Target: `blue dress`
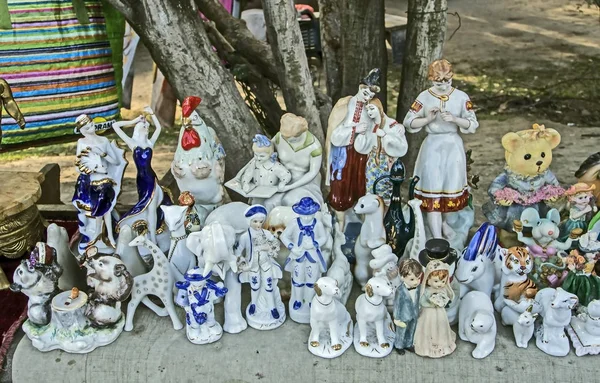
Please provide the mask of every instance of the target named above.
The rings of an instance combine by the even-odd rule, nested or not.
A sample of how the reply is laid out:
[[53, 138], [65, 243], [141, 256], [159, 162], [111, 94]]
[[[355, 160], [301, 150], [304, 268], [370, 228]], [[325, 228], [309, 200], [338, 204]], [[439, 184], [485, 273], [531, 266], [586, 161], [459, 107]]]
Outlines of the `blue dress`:
[[[130, 217], [140, 214], [146, 209], [153, 197], [155, 189], [159, 187], [157, 176], [151, 166], [153, 151], [151, 147], [143, 148], [137, 146], [133, 151], [133, 158], [137, 171], [137, 175], [136, 182], [138, 194], [138, 201], [134, 207], [121, 218], [120, 222]], [[160, 205], [172, 205], [172, 201], [167, 193], [163, 193], [163, 198], [157, 207], [156, 216], [157, 214], [157, 221], [155, 230], [159, 229], [163, 223], [164, 215]]]
[[76, 182], [75, 191], [72, 200], [73, 204], [80, 210], [84, 210], [89, 217], [102, 217], [109, 212], [111, 208], [116, 195], [114, 188], [114, 180], [107, 178], [91, 182], [91, 178], [89, 174], [81, 173], [78, 177]]

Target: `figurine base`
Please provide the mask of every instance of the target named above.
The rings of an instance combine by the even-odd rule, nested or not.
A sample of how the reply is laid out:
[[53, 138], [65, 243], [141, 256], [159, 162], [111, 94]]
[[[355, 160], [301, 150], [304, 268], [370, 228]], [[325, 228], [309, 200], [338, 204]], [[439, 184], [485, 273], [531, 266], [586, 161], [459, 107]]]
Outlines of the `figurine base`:
[[590, 355], [595, 355], [600, 354], [600, 336], [590, 334], [585, 329], [585, 322], [578, 318], [574, 317], [571, 321], [571, 323], [567, 328], [567, 332], [573, 344], [577, 356]]
[[294, 322], [302, 324], [310, 324], [310, 308], [309, 303], [305, 303], [297, 310], [293, 308], [293, 301], [294, 300], [290, 299], [290, 303], [288, 308], [289, 310], [289, 316]]
[[543, 325], [534, 331], [536, 339], [536, 346], [542, 351], [549, 355], [554, 356], [561, 357], [565, 356], [569, 354], [570, 348], [569, 340], [563, 332], [562, 336], [558, 339], [555, 337], [548, 342], [543, 342]]
[[275, 329], [279, 327], [285, 322], [286, 318], [285, 307], [280, 298], [276, 305], [276, 308], [279, 314], [279, 318], [277, 319], [273, 318], [272, 313], [266, 310], [262, 311], [256, 311], [253, 316], [249, 312], [250, 306], [249, 304], [246, 310], [246, 320], [249, 326], [255, 329], [260, 330], [270, 330]]
[[221, 339], [223, 333], [223, 329], [219, 323], [215, 322], [215, 324], [211, 326], [205, 325], [201, 326], [198, 328], [193, 328], [187, 324], [186, 329], [186, 334], [189, 341], [194, 344], [207, 344], [215, 342]]
[[[346, 316], [343, 322], [338, 324], [338, 328], [339, 340], [342, 347], [338, 350], [334, 350], [332, 347], [329, 329], [323, 329], [319, 335], [319, 346], [311, 346], [310, 341], [308, 343], [308, 348], [311, 353], [317, 356], [328, 359], [336, 358], [344, 353], [351, 345], [353, 341], [353, 329], [354, 329], [350, 315], [346, 311]], [[391, 346], [393, 348], [393, 342]]]
[[72, 327], [67, 329], [57, 326], [53, 319], [47, 326], [39, 326], [33, 325], [28, 319], [23, 325], [23, 330], [32, 342], [33, 346], [42, 352], [46, 352], [58, 349], [70, 353], [76, 353], [81, 354], [90, 352], [101, 346], [105, 346], [115, 341], [122, 331], [125, 323], [124, 315], [122, 315], [120, 320], [112, 326], [104, 328], [95, 328], [88, 325], [82, 329]]
[[357, 323], [354, 329], [354, 340], [353, 342], [356, 352], [364, 356], [374, 358], [381, 358], [390, 354], [394, 348], [395, 334], [395, 329], [389, 314], [388, 314], [384, 322], [383, 335], [387, 343], [387, 347], [384, 347], [378, 343], [376, 331], [374, 323], [367, 323], [367, 338], [368, 346], [362, 346], [360, 343], [360, 330]]

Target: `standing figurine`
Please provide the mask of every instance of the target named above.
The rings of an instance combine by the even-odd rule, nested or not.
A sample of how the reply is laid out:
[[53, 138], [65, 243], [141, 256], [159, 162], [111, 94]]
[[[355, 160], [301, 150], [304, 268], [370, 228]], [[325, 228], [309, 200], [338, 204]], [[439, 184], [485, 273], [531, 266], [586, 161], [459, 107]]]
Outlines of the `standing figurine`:
[[[6, 80], [0, 78], [0, 123], [2, 119], [2, 109], [5, 109], [9, 115], [11, 117], [15, 120], [21, 129], [25, 129], [25, 119], [13, 97], [13, 95], [10, 87]], [[1, 124], [0, 127], [0, 145], [2, 140], [2, 135]]]
[[348, 209], [352, 208], [358, 199], [366, 194], [366, 166], [368, 155], [373, 147], [373, 143], [368, 137], [366, 133], [373, 132], [376, 124], [373, 118], [369, 117], [366, 106], [381, 104], [379, 100], [373, 99], [380, 90], [379, 84], [380, 74], [380, 69], [373, 69], [360, 83], [356, 96], [348, 96], [340, 99], [333, 108], [329, 117], [326, 144], [326, 150], [328, 162], [326, 180], [326, 185], [330, 186], [330, 193], [328, 197], [328, 203], [335, 212], [343, 231], [345, 227], [345, 213]]
[[456, 349], [456, 333], [451, 329], [446, 312], [445, 307], [454, 297], [454, 292], [450, 286], [449, 275], [449, 266], [441, 261], [435, 260], [428, 263], [424, 274], [425, 288], [421, 290], [420, 304], [422, 308], [417, 323], [414, 341], [415, 353], [421, 356], [425, 356], [433, 358], [439, 358], [450, 354]]
[[594, 213], [598, 210], [593, 201], [593, 192], [595, 189], [595, 185], [588, 186], [586, 183], [577, 183], [569, 188], [565, 193], [567, 197], [567, 206], [569, 210], [569, 216], [567, 220], [561, 223], [559, 241], [563, 242], [568, 239], [570, 234], [573, 229], [581, 229], [585, 232], [587, 230], [588, 222], [591, 218], [592, 213]]
[[[116, 146], [115, 141], [111, 142], [105, 137], [96, 135], [94, 123], [89, 116], [84, 114], [77, 117], [75, 130], [84, 136], [77, 141], [77, 151], [75, 164], [79, 174], [76, 183], [75, 190], [72, 200], [73, 204], [78, 210], [79, 231], [82, 237], [79, 244], [80, 255], [90, 244], [95, 244], [103, 253], [113, 253], [116, 244], [113, 232], [112, 212], [116, 204], [117, 198], [120, 192], [123, 175], [127, 162], [124, 157], [124, 151]], [[103, 238], [105, 231], [107, 238]]]
[[578, 170], [574, 174], [577, 179], [579, 183], [585, 183], [590, 186], [595, 185], [594, 193], [595, 201], [597, 207], [600, 207], [600, 177], [598, 177], [600, 170], [600, 152], [590, 155], [580, 166]]
[[423, 275], [423, 269], [420, 263], [414, 259], [405, 259], [399, 263], [399, 270], [402, 280], [402, 282], [396, 292], [394, 303], [393, 319], [396, 326], [396, 336], [394, 346], [399, 354], [403, 355], [406, 349], [414, 353], [414, 339], [417, 322], [420, 310], [421, 284], [421, 279]]
[[270, 231], [262, 228], [268, 212], [263, 205], [251, 205], [244, 214], [248, 221], [249, 229], [240, 236], [236, 250], [236, 255], [238, 259], [244, 252], [246, 257], [240, 266], [240, 281], [249, 283], [251, 288], [251, 301], [246, 311], [247, 322], [251, 327], [262, 330], [274, 329], [280, 326], [286, 320], [285, 310], [277, 284], [282, 277], [281, 267], [276, 260], [279, 250], [279, 240], [272, 235]]
[[427, 223], [433, 238], [451, 237], [450, 231], [443, 213], [459, 212], [468, 206], [469, 196], [466, 157], [459, 131], [464, 134], [475, 133], [479, 125], [474, 112], [472, 103], [466, 93], [452, 87], [453, 70], [451, 64], [446, 60], [437, 60], [430, 65], [428, 77], [433, 83], [432, 87], [420, 93], [412, 105], [403, 123], [409, 133], [418, 133], [424, 126], [428, 134], [423, 142], [418, 155], [413, 173], [421, 178], [415, 187], [415, 196], [423, 201], [421, 208], [426, 214]]
[[408, 147], [405, 135], [405, 130], [403, 126], [393, 119], [387, 116], [383, 110], [382, 104], [379, 100], [375, 99], [366, 107], [368, 116], [372, 119], [375, 125], [372, 131], [366, 131], [362, 137], [357, 137], [357, 142], [364, 136], [366, 146], [371, 148], [369, 152], [366, 164], [366, 192], [372, 192], [382, 197], [388, 207], [392, 197], [392, 183], [389, 178], [380, 180], [376, 191], [373, 187], [377, 180], [384, 176], [389, 176], [392, 167], [395, 161], [406, 154]]
[[305, 197], [291, 207], [294, 212], [301, 215], [288, 225], [280, 237], [281, 242], [291, 251], [284, 265], [285, 270], [292, 273], [292, 291], [289, 310], [291, 319], [299, 323], [309, 323], [310, 316], [309, 305], [315, 293], [314, 284], [327, 270], [327, 265], [321, 253], [321, 245], [325, 243], [327, 236], [323, 223], [316, 219], [315, 215], [320, 209], [320, 205], [309, 197]]
[[[152, 167], [153, 149], [161, 133], [161, 125], [150, 107], [145, 107], [144, 112], [151, 116], [156, 129], [152, 136], [148, 137], [150, 124], [142, 114], [133, 121], [125, 121], [115, 122], [112, 126], [115, 132], [133, 152], [133, 158], [137, 172], [136, 183], [138, 195], [138, 201], [131, 210], [124, 214], [119, 221], [118, 226], [127, 225], [134, 227], [135, 221], [146, 220], [150, 238], [154, 243], [158, 243], [156, 237], [157, 232], [161, 232], [165, 229], [162, 227], [164, 218], [160, 205], [171, 205], [172, 202], [168, 194], [164, 192]], [[120, 127], [135, 124], [133, 134], [130, 138]]]

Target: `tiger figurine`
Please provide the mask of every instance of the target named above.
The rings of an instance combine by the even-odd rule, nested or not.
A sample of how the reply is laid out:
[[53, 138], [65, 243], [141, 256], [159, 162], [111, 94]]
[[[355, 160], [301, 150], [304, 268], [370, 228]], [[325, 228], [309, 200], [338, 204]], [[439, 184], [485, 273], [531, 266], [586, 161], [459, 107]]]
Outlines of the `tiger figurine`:
[[508, 299], [512, 301], [519, 302], [524, 294], [536, 296], [537, 288], [535, 283], [528, 278], [528, 274], [532, 271], [534, 265], [533, 258], [527, 248], [523, 247], [512, 247], [506, 250], [502, 264], [502, 273], [500, 285], [501, 289], [501, 293], [496, 298], [494, 307], [500, 313], [505, 305], [504, 299]]

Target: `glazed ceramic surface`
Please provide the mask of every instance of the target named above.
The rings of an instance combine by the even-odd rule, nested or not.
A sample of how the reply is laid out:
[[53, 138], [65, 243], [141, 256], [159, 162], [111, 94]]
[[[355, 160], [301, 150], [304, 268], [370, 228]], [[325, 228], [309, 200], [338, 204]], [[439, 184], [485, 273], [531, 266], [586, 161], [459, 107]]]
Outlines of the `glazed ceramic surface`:
[[495, 347], [495, 341], [497, 328], [494, 313], [494, 308], [489, 296], [485, 293], [478, 291], [471, 291], [464, 296], [461, 300], [459, 308], [459, 335], [462, 340], [477, 344], [471, 355], [477, 359], [481, 359], [490, 355]]
[[600, 300], [594, 300], [588, 304], [587, 308], [583, 310], [576, 316], [572, 317], [570, 326], [567, 329], [569, 335], [576, 351], [576, 356], [589, 355], [595, 355], [600, 354]]
[[399, 273], [402, 279], [402, 282], [396, 291], [393, 310], [393, 319], [396, 326], [396, 334], [394, 346], [400, 353], [404, 353], [404, 349], [414, 350], [414, 337], [416, 326], [420, 311], [421, 283], [421, 279], [423, 275], [423, 269], [420, 263], [413, 259], [405, 259], [399, 263]]
[[536, 344], [539, 349], [552, 356], [566, 356], [570, 350], [570, 344], [565, 332], [566, 327], [571, 323], [571, 311], [577, 303], [577, 296], [569, 293], [560, 288], [547, 288], [540, 290], [537, 294], [535, 299], [541, 307], [542, 325], [535, 330]]
[[355, 278], [363, 288], [370, 276], [369, 267], [369, 262], [372, 257], [371, 252], [386, 243], [386, 234], [383, 220], [385, 209], [385, 205], [381, 197], [370, 193], [361, 197], [354, 208], [354, 212], [363, 216], [363, 221], [360, 232], [355, 244], [354, 253], [356, 260], [356, 265], [354, 271]]

